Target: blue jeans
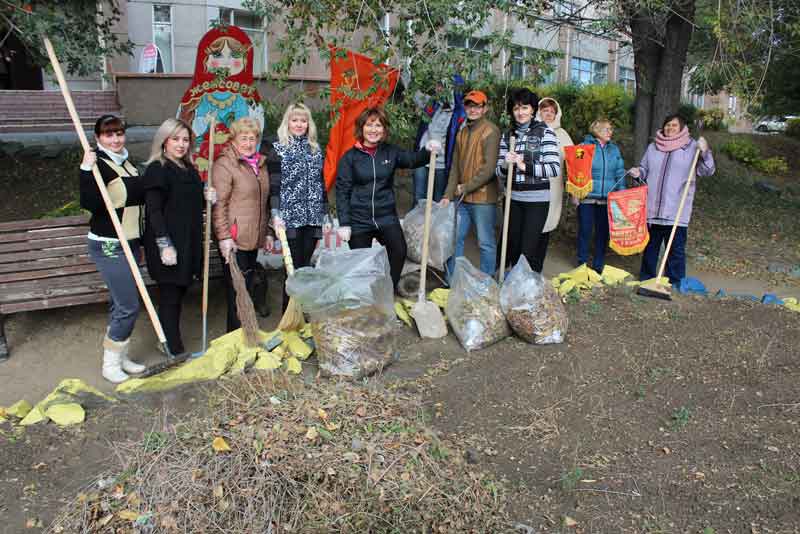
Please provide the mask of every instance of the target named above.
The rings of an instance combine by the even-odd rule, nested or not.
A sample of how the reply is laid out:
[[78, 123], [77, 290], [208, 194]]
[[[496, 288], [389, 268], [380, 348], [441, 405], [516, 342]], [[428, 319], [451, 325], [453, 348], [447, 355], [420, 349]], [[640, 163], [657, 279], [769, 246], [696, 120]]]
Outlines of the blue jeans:
[[[652, 224], [648, 225], [650, 238], [644, 251], [640, 274], [640, 280], [647, 280], [657, 276], [658, 259], [662, 243], [666, 244], [672, 229], [672, 225], [661, 225]], [[685, 247], [687, 239], [687, 227], [678, 226], [666, 264], [665, 273], [671, 284], [678, 284], [686, 275], [686, 264]]]
[[[428, 165], [414, 169], [413, 179], [414, 193], [414, 205], [415, 207], [419, 200], [427, 198], [427, 193]], [[436, 169], [434, 180], [433, 201], [438, 202], [443, 197], [447, 184], [447, 178], [446, 169]]]
[[[133, 330], [140, 310], [139, 293], [122, 248], [119, 242], [89, 240], [88, 245], [89, 256], [96, 266], [109, 290], [110, 298], [110, 312], [108, 337], [114, 341], [124, 341], [129, 338]], [[141, 258], [140, 240], [129, 240], [130, 247], [137, 261]]]
[[494, 276], [496, 270], [497, 254], [497, 247], [495, 230], [496, 218], [496, 209], [495, 204], [483, 204], [462, 202], [459, 207], [457, 215], [458, 223], [455, 252], [454, 257], [450, 258], [447, 264], [448, 272], [451, 276], [454, 268], [455, 257], [464, 256], [464, 246], [467, 235], [474, 221], [476, 230], [480, 252], [480, 270], [485, 273]]
[[594, 232], [594, 259], [591, 267], [600, 274], [605, 266], [605, 255], [609, 240], [609, 226], [607, 212], [607, 206], [603, 204], [580, 204], [577, 208], [578, 229], [577, 250], [577, 265], [588, 263], [590, 244]]

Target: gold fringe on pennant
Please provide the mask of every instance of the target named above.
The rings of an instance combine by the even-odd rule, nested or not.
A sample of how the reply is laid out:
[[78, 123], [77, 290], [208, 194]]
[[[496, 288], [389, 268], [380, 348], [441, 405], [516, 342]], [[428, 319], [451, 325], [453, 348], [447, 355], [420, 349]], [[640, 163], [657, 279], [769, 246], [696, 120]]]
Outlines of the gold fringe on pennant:
[[612, 239], [609, 240], [609, 245], [612, 250], [616, 253], [621, 256], [626, 256], [638, 254], [642, 252], [646, 247], [649, 242], [649, 232], [642, 242], [638, 244], [631, 246], [624, 246], [617, 243]]
[[574, 196], [578, 199], [581, 200], [588, 196], [589, 193], [591, 193], [593, 186], [592, 180], [589, 180], [584, 186], [580, 187], [576, 185], [571, 181], [567, 180], [566, 185], [566, 189], [568, 193]]

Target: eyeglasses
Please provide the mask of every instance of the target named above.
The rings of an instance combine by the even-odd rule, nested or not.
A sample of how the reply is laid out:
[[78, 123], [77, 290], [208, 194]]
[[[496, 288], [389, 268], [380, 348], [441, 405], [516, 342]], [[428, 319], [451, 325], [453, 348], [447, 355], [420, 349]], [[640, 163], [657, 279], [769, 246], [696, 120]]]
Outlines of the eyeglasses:
[[602, 128], [598, 129], [599, 132], [604, 133], [613, 133], [614, 129], [610, 127], [605, 127], [607, 128]]

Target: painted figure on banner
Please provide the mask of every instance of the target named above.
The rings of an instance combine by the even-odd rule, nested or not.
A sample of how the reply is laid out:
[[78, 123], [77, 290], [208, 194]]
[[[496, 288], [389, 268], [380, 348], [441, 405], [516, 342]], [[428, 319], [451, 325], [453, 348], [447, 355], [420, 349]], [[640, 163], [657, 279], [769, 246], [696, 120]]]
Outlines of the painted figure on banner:
[[209, 139], [209, 126], [212, 117], [216, 116], [216, 125], [214, 134], [215, 154], [220, 154], [230, 139], [229, 127], [235, 121], [243, 117], [249, 117], [257, 121], [262, 131], [264, 126], [264, 114], [261, 98], [254, 83], [254, 55], [252, 42], [245, 32], [236, 26], [220, 26], [207, 32], [199, 42], [195, 69], [191, 85], [184, 95], [179, 106], [177, 116], [192, 126], [196, 139], [193, 149], [193, 160], [205, 182], [208, 169]]

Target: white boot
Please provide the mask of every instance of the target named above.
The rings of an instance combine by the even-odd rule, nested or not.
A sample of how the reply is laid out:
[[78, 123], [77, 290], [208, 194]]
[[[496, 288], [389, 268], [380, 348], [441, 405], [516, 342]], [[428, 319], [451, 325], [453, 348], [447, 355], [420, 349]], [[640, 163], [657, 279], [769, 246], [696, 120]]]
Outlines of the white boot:
[[121, 369], [121, 358], [124, 343], [114, 341], [107, 337], [104, 337], [103, 344], [104, 349], [103, 358], [102, 374], [105, 379], [113, 383], [121, 383], [130, 377]]
[[130, 345], [130, 339], [129, 339], [119, 343], [123, 344], [122, 350], [120, 354], [121, 358], [121, 366], [123, 370], [127, 373], [134, 374], [138, 374], [143, 372], [146, 370], [146, 366], [137, 363], [131, 360], [128, 356]]

